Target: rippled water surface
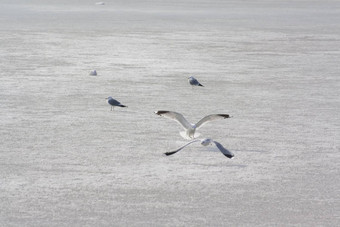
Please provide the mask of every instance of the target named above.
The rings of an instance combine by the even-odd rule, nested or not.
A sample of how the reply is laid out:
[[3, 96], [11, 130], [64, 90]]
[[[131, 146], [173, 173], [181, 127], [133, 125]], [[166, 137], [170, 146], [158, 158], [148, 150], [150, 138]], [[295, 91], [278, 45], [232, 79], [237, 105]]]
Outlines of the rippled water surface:
[[[96, 1], [4, 1], [0, 3], [0, 158], [0, 226], [292, 226], [338, 226], [340, 222], [339, 179], [340, 79], [340, 17], [338, 1], [196, 1], [108, 1], [103, 5], [95, 5]], [[165, 157], [163, 153], [177, 148], [188, 142], [179, 136], [180, 126], [174, 122], [153, 114], [157, 110], [170, 110], [180, 112], [192, 123], [211, 113], [229, 113], [233, 118], [209, 123], [199, 130], [202, 135], [218, 141], [235, 154], [235, 158], [230, 160], [214, 149], [192, 144], [173, 156]], [[105, 99], [108, 95], [114, 97], [129, 107], [111, 110]], [[196, 77], [205, 87], [191, 88], [186, 80], [190, 76]], [[97, 69], [98, 76], [89, 76], [89, 71]]]

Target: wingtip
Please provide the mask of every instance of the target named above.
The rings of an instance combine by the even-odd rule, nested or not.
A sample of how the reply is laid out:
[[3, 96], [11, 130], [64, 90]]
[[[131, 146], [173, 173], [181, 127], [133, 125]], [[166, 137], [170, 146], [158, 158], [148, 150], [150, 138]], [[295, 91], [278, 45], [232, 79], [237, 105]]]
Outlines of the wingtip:
[[160, 115], [170, 112], [168, 111], [160, 110], [158, 111], [154, 111], [155, 114]]
[[231, 159], [235, 158], [234, 157], [234, 155], [226, 154], [224, 154], [225, 156]]
[[229, 118], [232, 117], [228, 114], [219, 114], [219, 116], [223, 117], [225, 120], [225, 118]]
[[172, 151], [170, 152], [165, 152], [164, 154], [167, 156], [169, 156], [177, 152], [178, 151]]

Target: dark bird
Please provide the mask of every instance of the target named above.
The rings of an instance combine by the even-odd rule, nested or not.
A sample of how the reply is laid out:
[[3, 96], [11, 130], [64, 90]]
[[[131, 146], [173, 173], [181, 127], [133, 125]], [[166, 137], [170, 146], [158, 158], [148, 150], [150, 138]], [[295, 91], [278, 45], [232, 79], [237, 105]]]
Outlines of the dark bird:
[[107, 98], [106, 98], [109, 105], [111, 105], [111, 112], [114, 108], [114, 107], [118, 106], [119, 107], [126, 107], [128, 106], [123, 105], [118, 101], [114, 99], [110, 96]]
[[200, 86], [204, 87], [198, 80], [191, 76], [188, 78], [189, 85], [190, 84], [192, 86]]

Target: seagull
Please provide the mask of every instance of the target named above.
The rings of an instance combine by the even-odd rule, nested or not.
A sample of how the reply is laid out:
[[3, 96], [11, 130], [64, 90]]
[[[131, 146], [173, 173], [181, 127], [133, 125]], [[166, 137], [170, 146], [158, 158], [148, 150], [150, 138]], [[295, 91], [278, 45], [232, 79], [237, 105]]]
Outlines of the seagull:
[[[221, 119], [230, 118], [230, 115], [226, 114], [214, 114], [208, 115], [201, 119], [198, 123], [194, 124], [189, 123], [183, 116], [182, 114], [176, 112], [160, 110], [159, 111], [155, 111], [155, 114], [174, 120], [178, 122], [185, 130], [184, 132], [180, 132], [180, 134], [183, 138], [188, 139], [194, 139], [195, 133], [196, 129], [197, 129], [206, 123], [215, 120]], [[195, 134], [198, 134], [197, 137], [199, 136], [199, 132]]]
[[198, 80], [191, 76], [188, 78], [188, 80], [190, 84], [190, 85], [195, 86], [200, 86], [205, 87], [199, 82], [198, 81]]
[[123, 105], [118, 101], [114, 99], [110, 96], [107, 98], [106, 98], [109, 105], [111, 105], [111, 111], [113, 110], [115, 106], [124, 107], [128, 107], [124, 105]]
[[90, 72], [89, 75], [93, 76], [97, 76], [97, 74], [96, 70], [94, 70]]
[[233, 156], [235, 155], [221, 145], [219, 142], [215, 141], [211, 140], [213, 139], [205, 138], [207, 139], [201, 139], [203, 140], [198, 139], [191, 141], [190, 142], [186, 144], [174, 151], [163, 153], [168, 156], [174, 154], [178, 152], [187, 146], [195, 142], [196, 142], [200, 141], [201, 145], [206, 146], [210, 145], [215, 144], [216, 146], [222, 154], [231, 159], [231, 158], [235, 157]]

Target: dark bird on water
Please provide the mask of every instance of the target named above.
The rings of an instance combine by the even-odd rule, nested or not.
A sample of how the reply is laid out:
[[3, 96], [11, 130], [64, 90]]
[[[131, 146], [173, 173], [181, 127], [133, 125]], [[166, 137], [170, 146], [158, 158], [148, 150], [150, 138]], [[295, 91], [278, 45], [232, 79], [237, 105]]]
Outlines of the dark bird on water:
[[128, 107], [122, 104], [118, 101], [114, 99], [110, 96], [107, 98], [106, 98], [109, 105], [111, 105], [111, 112], [114, 108], [114, 107], [118, 106], [119, 107]]
[[191, 76], [188, 78], [189, 85], [190, 84], [192, 86], [200, 86], [204, 87], [197, 79]]

